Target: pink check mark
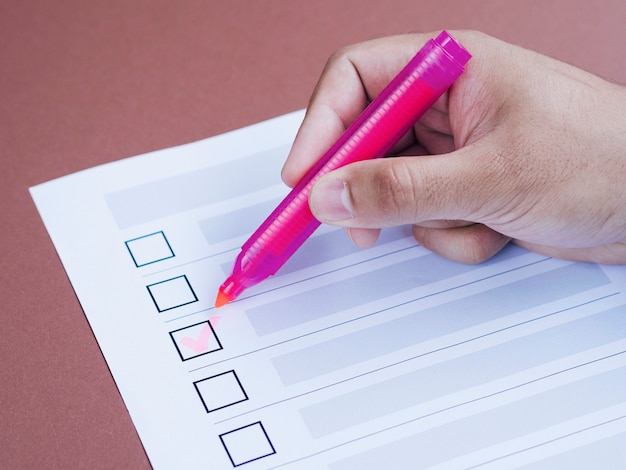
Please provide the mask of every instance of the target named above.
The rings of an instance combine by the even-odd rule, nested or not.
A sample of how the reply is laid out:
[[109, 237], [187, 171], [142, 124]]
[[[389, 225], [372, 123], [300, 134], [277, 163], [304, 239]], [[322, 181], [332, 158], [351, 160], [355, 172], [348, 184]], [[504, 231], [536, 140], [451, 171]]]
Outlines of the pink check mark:
[[207, 323], [200, 332], [200, 333], [197, 339], [192, 338], [188, 336], [183, 337], [180, 341], [181, 344], [197, 353], [200, 353], [208, 350], [209, 345], [209, 341], [212, 336], [212, 331], [210, 325]]

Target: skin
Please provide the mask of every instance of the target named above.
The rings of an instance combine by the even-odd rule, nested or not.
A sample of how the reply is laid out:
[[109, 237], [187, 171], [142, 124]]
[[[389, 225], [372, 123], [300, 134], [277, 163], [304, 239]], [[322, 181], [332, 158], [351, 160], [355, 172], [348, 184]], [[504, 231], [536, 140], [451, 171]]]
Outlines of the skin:
[[[417, 241], [425, 247], [448, 258], [465, 263], [479, 263], [494, 255], [511, 241], [536, 252], [559, 258], [614, 264], [626, 264], [626, 89], [559, 61], [476, 32], [458, 31], [450, 33], [474, 55], [456, 83], [422, 118], [392, 151], [393, 157], [350, 164], [319, 179], [308, 200], [313, 214], [322, 222], [344, 227], [355, 244], [364, 248], [375, 242], [381, 227], [410, 224]], [[286, 184], [293, 186], [427, 40], [437, 33], [388, 37], [351, 46], [336, 52], [329, 60], [314, 91], [305, 117], [281, 174]]]

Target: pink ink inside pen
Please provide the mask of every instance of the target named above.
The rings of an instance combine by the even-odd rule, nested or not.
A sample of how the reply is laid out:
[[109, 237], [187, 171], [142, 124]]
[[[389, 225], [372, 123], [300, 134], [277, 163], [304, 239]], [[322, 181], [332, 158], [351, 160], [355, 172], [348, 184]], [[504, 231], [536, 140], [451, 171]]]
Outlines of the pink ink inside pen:
[[318, 227], [320, 223], [310, 211], [308, 200], [312, 187], [320, 177], [342, 166], [355, 162], [384, 156], [431, 106], [437, 101], [462, 73], [471, 55], [444, 30], [437, 38], [430, 40], [348, 128], [340, 138], [308, 172], [244, 244], [236, 260], [231, 274], [220, 287], [215, 304], [219, 307], [236, 299], [244, 290], [257, 284], [275, 273], [295, 252]]

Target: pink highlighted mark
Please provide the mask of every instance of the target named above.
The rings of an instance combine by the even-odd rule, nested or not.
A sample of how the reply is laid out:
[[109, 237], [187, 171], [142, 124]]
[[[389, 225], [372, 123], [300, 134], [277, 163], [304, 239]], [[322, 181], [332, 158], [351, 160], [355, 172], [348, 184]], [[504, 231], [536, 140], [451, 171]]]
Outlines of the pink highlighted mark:
[[200, 333], [199, 337], [196, 339], [187, 336], [183, 337], [180, 341], [181, 344], [197, 353], [199, 353], [208, 350], [209, 343], [212, 333], [210, 326], [208, 324], [203, 327]]
[[[209, 347], [209, 342], [213, 334], [211, 328], [211, 326], [207, 323], [200, 332], [200, 333], [197, 339], [192, 338], [188, 336], [183, 337], [179, 343], [197, 353], [199, 353], [207, 351]], [[221, 318], [220, 316], [213, 316], [215, 317], [210, 317], [209, 322], [211, 325], [215, 327]]]

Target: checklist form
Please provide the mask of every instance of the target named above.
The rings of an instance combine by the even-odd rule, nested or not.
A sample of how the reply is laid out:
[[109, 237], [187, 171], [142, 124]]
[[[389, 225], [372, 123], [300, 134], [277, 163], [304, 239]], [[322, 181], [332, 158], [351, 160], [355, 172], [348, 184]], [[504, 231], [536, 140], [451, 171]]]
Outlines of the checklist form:
[[33, 187], [31, 193], [124, 400], [152, 465], [157, 469], [347, 469], [490, 468], [619, 468], [626, 460], [626, 268], [551, 259], [511, 244], [487, 262], [473, 266], [451, 262], [417, 245], [408, 226], [384, 229], [376, 245], [364, 251], [353, 246], [341, 229], [322, 225], [276, 275], [245, 292], [239, 299], [218, 310], [212, 306], [219, 286], [229, 272], [242, 244], [288, 192], [279, 173], [304, 114], [299, 111], [226, 134], [96, 167]]

